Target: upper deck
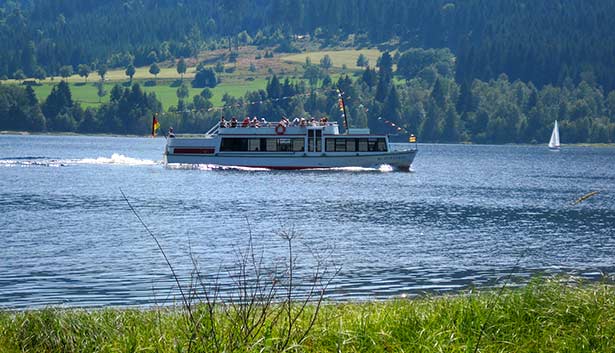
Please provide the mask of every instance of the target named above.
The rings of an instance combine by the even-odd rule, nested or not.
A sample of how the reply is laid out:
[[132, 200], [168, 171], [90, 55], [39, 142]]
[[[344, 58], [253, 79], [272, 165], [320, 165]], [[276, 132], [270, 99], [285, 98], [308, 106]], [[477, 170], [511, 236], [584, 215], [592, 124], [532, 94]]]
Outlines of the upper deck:
[[231, 135], [305, 135], [307, 130], [321, 130], [324, 135], [339, 135], [339, 125], [335, 122], [327, 122], [326, 124], [310, 125], [292, 125], [284, 126], [277, 122], [267, 122], [269, 123], [260, 124], [259, 127], [243, 127], [239, 125], [235, 127], [220, 127], [218, 123], [208, 134]]

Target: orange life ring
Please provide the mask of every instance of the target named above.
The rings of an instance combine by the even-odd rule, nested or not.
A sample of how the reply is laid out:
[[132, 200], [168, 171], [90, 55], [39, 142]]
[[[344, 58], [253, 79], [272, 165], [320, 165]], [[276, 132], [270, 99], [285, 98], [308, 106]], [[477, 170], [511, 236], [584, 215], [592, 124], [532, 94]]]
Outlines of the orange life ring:
[[277, 125], [275, 129], [276, 134], [281, 135], [283, 135], [286, 131], [286, 126], [280, 123], [280, 124]]

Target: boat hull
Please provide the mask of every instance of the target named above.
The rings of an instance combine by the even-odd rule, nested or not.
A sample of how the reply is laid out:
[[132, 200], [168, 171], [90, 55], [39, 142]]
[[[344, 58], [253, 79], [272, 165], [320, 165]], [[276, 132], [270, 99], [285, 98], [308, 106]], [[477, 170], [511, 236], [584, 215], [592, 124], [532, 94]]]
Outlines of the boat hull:
[[403, 151], [394, 151], [383, 153], [371, 153], [367, 154], [351, 153], [322, 153], [314, 154], [301, 152], [297, 153], [289, 152], [265, 153], [241, 153], [229, 152], [213, 154], [185, 154], [169, 153], [165, 154], [165, 163], [194, 164], [203, 164], [225, 166], [232, 166], [275, 169], [287, 170], [306, 169], [325, 169], [343, 167], [376, 167], [380, 165], [390, 165], [395, 169], [408, 171], [418, 150], [405, 150]]

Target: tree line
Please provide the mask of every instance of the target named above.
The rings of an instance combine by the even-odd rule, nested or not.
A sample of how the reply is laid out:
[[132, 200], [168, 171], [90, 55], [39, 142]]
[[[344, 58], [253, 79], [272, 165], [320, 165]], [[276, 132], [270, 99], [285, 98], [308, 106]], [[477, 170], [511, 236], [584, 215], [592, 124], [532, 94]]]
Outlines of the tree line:
[[250, 42], [260, 46], [277, 45], [283, 50], [293, 50], [288, 43], [293, 34], [308, 34], [322, 41], [324, 45], [333, 45], [352, 36], [354, 46], [381, 44], [406, 50], [411, 47], [430, 48], [449, 48], [457, 58], [456, 81], [468, 84], [475, 79], [489, 81], [504, 72], [511, 80], [531, 81], [539, 88], [549, 84], [562, 87], [569, 79], [575, 84], [585, 81], [611, 92], [615, 87], [615, 17], [615, 3], [610, 1], [558, 0], [462, 0], [393, 0], [382, 3], [369, 0], [298, 0], [228, 1], [208, 0], [193, 2], [181, 2], [174, 0], [111, 0], [103, 2], [95, 0], [31, 0], [27, 1], [8, 1], [0, 5], [0, 77], [58, 75], [61, 68], [69, 65], [76, 71], [79, 65], [89, 65], [93, 70], [102, 64], [111, 67], [143, 66], [173, 58], [194, 56], [201, 50]]
[[73, 99], [69, 86], [64, 80], [52, 88], [50, 95], [43, 102], [39, 103], [31, 86], [0, 85], [0, 130], [46, 132], [112, 133], [121, 134], [145, 134], [150, 126], [152, 115], [162, 110], [162, 106], [153, 93], [145, 93], [138, 83], [129, 88], [117, 85], [110, 91], [110, 102], [101, 105], [98, 109], [90, 108], [83, 109], [80, 104]]
[[559, 120], [561, 137], [564, 143], [615, 143], [615, 91], [606, 92], [597, 84], [585, 81], [576, 84], [569, 78], [562, 86], [546, 85], [542, 87], [500, 74], [497, 79], [457, 83], [453, 54], [447, 49], [413, 49], [394, 56], [385, 51], [376, 64], [377, 68], [368, 66], [353, 75], [344, 75], [334, 82], [325, 69], [326, 59], [318, 65], [305, 61], [305, 73], [315, 73], [315, 80], [270, 76], [265, 89], [249, 92], [243, 97], [223, 96], [224, 107], [213, 107], [210, 101], [212, 94], [208, 87], [191, 99], [178, 88], [178, 105], [164, 113], [154, 93], [145, 94], [137, 82], [130, 87], [115, 86], [110, 93], [110, 102], [95, 108], [82, 109], [73, 99], [68, 84], [59, 82], [45, 101], [39, 103], [30, 86], [0, 85], [0, 130], [67, 131], [92, 133], [149, 134], [152, 114], [160, 112], [159, 120], [164, 129], [173, 126], [179, 132], [203, 133], [223, 116], [233, 117], [255, 116], [276, 122], [282, 117], [328, 117], [342, 125], [343, 121], [338, 104], [338, 89], [344, 93], [350, 125], [356, 127], [368, 127], [374, 132], [405, 136], [412, 132], [423, 142], [521, 143], [546, 143], [555, 120]]

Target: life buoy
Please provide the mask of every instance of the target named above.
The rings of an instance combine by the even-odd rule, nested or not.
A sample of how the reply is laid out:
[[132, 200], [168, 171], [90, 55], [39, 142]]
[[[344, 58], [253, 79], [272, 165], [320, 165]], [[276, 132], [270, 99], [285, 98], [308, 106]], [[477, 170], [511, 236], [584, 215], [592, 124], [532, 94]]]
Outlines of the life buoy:
[[281, 135], [283, 135], [286, 131], [286, 126], [282, 124], [278, 124], [275, 129], [276, 134]]

